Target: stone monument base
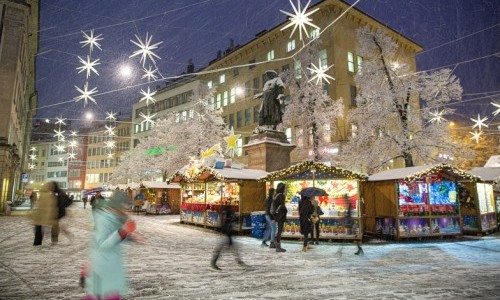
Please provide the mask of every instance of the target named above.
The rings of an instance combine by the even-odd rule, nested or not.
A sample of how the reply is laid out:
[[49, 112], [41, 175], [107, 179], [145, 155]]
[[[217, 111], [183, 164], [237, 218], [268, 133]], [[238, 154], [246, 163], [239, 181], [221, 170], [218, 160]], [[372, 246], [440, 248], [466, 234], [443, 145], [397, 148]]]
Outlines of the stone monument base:
[[288, 142], [288, 141], [284, 132], [272, 130], [267, 130], [267, 131], [256, 133], [251, 136], [249, 143], [243, 146], [243, 150], [248, 156], [248, 168], [253, 169], [259, 169], [271, 172], [287, 168], [290, 166], [290, 153], [296, 146]]

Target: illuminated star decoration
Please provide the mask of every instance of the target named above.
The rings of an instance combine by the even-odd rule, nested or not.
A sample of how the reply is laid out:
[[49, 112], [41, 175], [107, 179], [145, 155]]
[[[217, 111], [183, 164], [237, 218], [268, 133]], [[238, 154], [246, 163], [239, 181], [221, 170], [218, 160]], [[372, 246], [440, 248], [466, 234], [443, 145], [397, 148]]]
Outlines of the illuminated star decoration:
[[108, 153], [107, 158], [113, 158], [113, 154], [112, 153]]
[[144, 75], [140, 78], [142, 79], [147, 78], [147, 81], [150, 82], [152, 80], [157, 80], [158, 77], [155, 75], [156, 69], [154, 70], [153, 71], [151, 66], [149, 66], [149, 69], [144, 68], [143, 71], [144, 71]]
[[32, 160], [36, 160], [37, 156], [33, 154], [31, 155], [29, 155], [29, 159]]
[[115, 141], [111, 140], [109, 141], [105, 141], [105, 145], [106, 143], [105, 147], [111, 149], [113, 149], [115, 146]]
[[76, 154], [74, 153], [69, 153], [68, 155], [68, 159], [75, 159], [76, 158]]
[[57, 134], [53, 136], [56, 137], [59, 139], [63, 140], [64, 136], [65, 135], [63, 135], [65, 131], [63, 130], [64, 131], [59, 130], [55, 130], [53, 131]]
[[28, 164], [28, 168], [31, 170], [33, 170], [35, 167], [35, 165], [33, 164]]
[[76, 140], [72, 140], [69, 144], [69, 146], [73, 148], [77, 146], [77, 141]]
[[106, 131], [106, 133], [110, 136], [114, 136], [115, 134], [114, 129], [116, 128], [114, 127], [105, 125]]
[[109, 112], [106, 112], [107, 117], [104, 119], [108, 120], [109, 119], [111, 121], [117, 120], [116, 119], [115, 115], [118, 113], [114, 113], [111, 111], [112, 112], [107, 113]]
[[473, 132], [468, 132], [473, 136], [469, 139], [475, 139], [477, 144], [479, 141], [480, 135], [481, 137], [482, 132], [475, 131]]
[[93, 48], [93, 46], [95, 46], [101, 50], [102, 50], [100, 46], [102, 46], [97, 42], [104, 39], [99, 37], [103, 36], [100, 34], [94, 37], [94, 32], [93, 28], [90, 32], [90, 36], [88, 35], [83, 31], [82, 30], [83, 35], [86, 40], [80, 42], [80, 44], [84, 44], [82, 46], [82, 48], [88, 45], [89, 45], [90, 49], [90, 52], [92, 52]]
[[60, 153], [65, 152], [64, 145], [60, 144], [59, 144], [55, 146], [58, 153]]
[[149, 122], [152, 125], [154, 125], [155, 122], [151, 119], [155, 116], [156, 116], [156, 113], [151, 115], [150, 114], [149, 110], [146, 116], [144, 113], [140, 113], [139, 116], [145, 119], [142, 122], [141, 120], [141, 124], [145, 122], [146, 122], [146, 126]]
[[61, 117], [59, 118], [56, 117], [57, 122], [56, 120], [55, 124], [64, 125], [65, 125], [67, 124], [63, 121], [67, 120]]
[[97, 59], [93, 61], [90, 61], [90, 57], [88, 55], [87, 57], [87, 61], [86, 61], [79, 56], [78, 57], [82, 66], [77, 68], [77, 70], [79, 70], [78, 74], [84, 71], [86, 71], [86, 78], [89, 78], [90, 74], [91, 71], [93, 71], [96, 75], [100, 75], [99, 74], [95, 68], [93, 67], [100, 64], [99, 61], [101, 59]]
[[69, 135], [73, 136], [77, 136], [77, 133], [79, 132], [75, 131], [71, 131], [71, 134]]
[[144, 100], [146, 100], [146, 105], [148, 106], [150, 100], [153, 104], [154, 103], [157, 101], [151, 96], [154, 96], [156, 93], [156, 91], [152, 92], [151, 94], [150, 89], [148, 86], [147, 92], [141, 89], [141, 94], [145, 97], [143, 97], [138, 101], [141, 102]]
[[319, 30], [319, 27], [312, 23], [312, 19], [308, 17], [320, 9], [317, 8], [307, 13], [306, 12], [309, 5], [311, 1], [309, 0], [305, 6], [303, 10], [301, 10], [301, 6], [300, 1], [302, 0], [297, 0], [297, 8], [291, 0], [289, 0], [295, 13], [294, 14], [280, 10], [283, 13], [289, 16], [290, 23], [281, 29], [282, 31], [294, 25], [294, 27], [290, 36], [291, 38], [297, 27], [299, 28], [300, 40], [303, 40], [302, 35], [302, 30], [309, 39], [309, 35], [306, 28], [306, 24], [315, 28]]
[[155, 57], [159, 59], [161, 59], [160, 57], [155, 54], [152, 50], [157, 49], [158, 45], [162, 43], [162, 41], [152, 45], [150, 45], [152, 37], [152, 34], [150, 37], [148, 33], [146, 35], [145, 44], [136, 34], [135, 36], [138, 42], [131, 40], [129, 40], [140, 48], [140, 49], [135, 51], [133, 55], [130, 56], [130, 58], [140, 54], [141, 56], [140, 63], [141, 61], [143, 68], [147, 58], [149, 58], [153, 63], [154, 65], [155, 61]]
[[429, 113], [433, 116], [432, 117], [430, 120], [431, 123], [435, 123], [440, 124], [444, 121], [446, 121], [446, 119], [442, 117], [445, 111], [438, 111], [437, 109], [435, 113], [431, 112]]
[[472, 128], [478, 127], [479, 130], [481, 130], [481, 126], [488, 127], [488, 125], [484, 124], [484, 120], [485, 121], [489, 119], [486, 117], [485, 117], [482, 119], [481, 120], [479, 113], [477, 119], [470, 118], [471, 120], [475, 122], [475, 123]]
[[35, 147], [33, 147], [29, 150], [32, 151], [37, 151], [37, 148]]
[[78, 101], [83, 99], [84, 101], [84, 107], [85, 107], [89, 100], [95, 103], [96, 103], [95, 99], [91, 95], [97, 92], [97, 88], [93, 88], [92, 90], [88, 90], [88, 83], [85, 83], [83, 90], [76, 86], [75, 85], [76, 90], [82, 94], [74, 98], [75, 102], [79, 102]]
[[[202, 150], [201, 157], [202, 157], [202, 161], [205, 161], [205, 159], [212, 156], [216, 154], [216, 152], [220, 152], [222, 149], [220, 145], [220, 143], [217, 144], [206, 150]], [[194, 161], [195, 159], [193, 158], [192, 160]]]
[[232, 126], [231, 128], [230, 135], [226, 137], [224, 137], [224, 139], [227, 143], [226, 149], [226, 153], [227, 153], [232, 157], [233, 157], [237, 150], [237, 142], [240, 137], [241, 137], [241, 134], [234, 134], [234, 130]]
[[491, 103], [492, 105], [498, 108], [497, 109], [497, 110], [493, 112], [494, 117], [495, 116], [500, 113], [500, 104], [499, 104], [492, 102]]
[[331, 66], [329, 67], [322, 67], [321, 64], [321, 60], [319, 60], [319, 62], [318, 67], [312, 63], [311, 62], [312, 68], [306, 68], [309, 70], [313, 73], [316, 74], [308, 81], [310, 82], [316, 79], [316, 85], [318, 85], [322, 84], [324, 79], [327, 83], [330, 83], [328, 79], [334, 80], [336, 79], [326, 73]]

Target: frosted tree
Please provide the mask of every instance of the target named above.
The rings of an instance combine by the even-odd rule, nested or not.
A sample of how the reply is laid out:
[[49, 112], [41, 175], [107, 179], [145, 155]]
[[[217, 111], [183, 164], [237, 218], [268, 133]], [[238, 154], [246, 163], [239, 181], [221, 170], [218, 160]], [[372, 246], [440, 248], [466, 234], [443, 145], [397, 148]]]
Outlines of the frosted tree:
[[302, 139], [305, 145], [311, 142], [309, 147], [304, 146], [301, 150], [306, 152], [302, 154], [309, 156], [309, 150], [312, 149], [313, 161], [322, 161], [329, 160], [332, 155], [330, 150], [333, 146], [331, 140], [333, 135], [337, 129], [337, 119], [343, 116], [343, 108], [342, 99], [334, 101], [330, 98], [326, 89], [327, 79], [315, 79], [312, 72], [313, 68], [307, 67], [313, 65], [323, 71], [328, 68], [326, 61], [321, 59], [321, 53], [326, 53], [317, 50], [322, 46], [320, 40], [316, 40], [301, 52], [294, 63], [296, 67], [295, 71], [285, 75], [286, 86], [290, 89], [290, 101], [287, 105], [284, 112], [282, 126], [289, 127], [299, 125], [295, 133], [296, 137]]
[[416, 161], [422, 163], [431, 163], [438, 160], [439, 153], [452, 154], [457, 146], [450, 137], [445, 116], [453, 111], [445, 106], [450, 100], [461, 100], [462, 89], [458, 80], [448, 68], [434, 72], [412, 73], [404, 62], [396, 61], [397, 44], [381, 31], [373, 32], [366, 27], [357, 30], [358, 46], [357, 53], [363, 57], [362, 67], [356, 75], [356, 84], [357, 88], [356, 107], [348, 113], [348, 122], [354, 125], [353, 135], [342, 149], [341, 160], [346, 167], [371, 173], [384, 167], [392, 160], [402, 158], [406, 167], [413, 166]]

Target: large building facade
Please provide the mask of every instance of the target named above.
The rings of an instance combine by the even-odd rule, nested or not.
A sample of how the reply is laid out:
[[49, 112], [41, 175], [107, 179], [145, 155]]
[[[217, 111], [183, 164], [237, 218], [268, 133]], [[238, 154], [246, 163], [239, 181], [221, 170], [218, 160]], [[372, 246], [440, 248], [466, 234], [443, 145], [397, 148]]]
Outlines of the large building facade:
[[20, 194], [24, 188], [25, 180], [21, 180], [21, 175], [27, 172], [28, 167], [29, 143], [31, 136], [31, 120], [36, 111], [37, 99], [35, 81], [35, 55], [38, 49], [38, 38], [39, 0], [0, 0], [0, 179], [0, 211], [4, 213], [7, 201], [14, 200], [15, 196]]

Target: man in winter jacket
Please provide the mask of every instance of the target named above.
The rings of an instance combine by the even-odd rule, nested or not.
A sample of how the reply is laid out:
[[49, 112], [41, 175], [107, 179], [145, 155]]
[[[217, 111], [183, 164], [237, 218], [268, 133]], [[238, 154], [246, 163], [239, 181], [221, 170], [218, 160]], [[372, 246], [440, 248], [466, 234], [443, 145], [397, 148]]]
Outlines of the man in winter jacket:
[[301, 200], [299, 204], [299, 213], [300, 227], [300, 231], [304, 236], [304, 240], [302, 252], [307, 252], [308, 241], [308, 237], [311, 232], [313, 228], [311, 217], [314, 211], [314, 208], [309, 197], [301, 196]]
[[276, 189], [276, 194], [274, 198], [272, 206], [274, 211], [274, 219], [277, 223], [276, 246], [276, 252], [286, 252], [286, 250], [281, 247], [281, 236], [283, 229], [284, 224], [286, 221], [286, 216], [288, 211], [285, 205], [285, 193], [286, 185], [280, 181]]

